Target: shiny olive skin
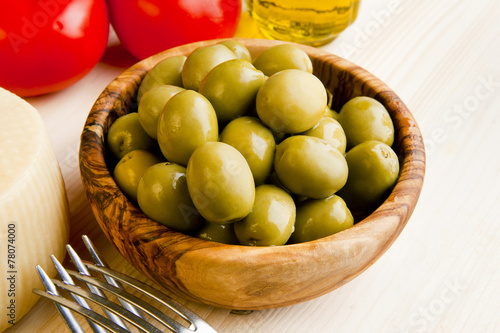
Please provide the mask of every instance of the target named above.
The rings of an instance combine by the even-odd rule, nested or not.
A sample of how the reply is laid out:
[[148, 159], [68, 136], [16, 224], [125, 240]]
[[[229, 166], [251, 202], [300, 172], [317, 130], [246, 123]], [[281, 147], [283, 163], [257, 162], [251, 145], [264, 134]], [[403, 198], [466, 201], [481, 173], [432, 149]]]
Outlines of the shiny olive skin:
[[349, 228], [353, 226], [354, 222], [353, 216], [343, 199], [337, 195], [333, 195], [324, 199], [308, 199], [297, 206], [297, 215], [295, 225], [295, 229], [289, 240], [289, 243], [300, 243], [319, 239], [336, 233]]
[[183, 87], [182, 78], [182, 69], [187, 57], [183, 55], [173, 56], [165, 59], [156, 64], [145, 76], [140, 84], [137, 96], [137, 102], [141, 100], [143, 95], [149, 90], [158, 85], [172, 85], [180, 87]]
[[218, 124], [215, 112], [209, 101], [202, 95], [192, 90], [185, 90], [175, 95], [168, 101], [159, 117], [157, 137], [158, 143], [163, 154], [167, 160], [181, 165], [186, 166], [191, 155], [196, 148], [208, 141], [218, 141]]
[[270, 76], [280, 71], [287, 69], [296, 69], [305, 71], [311, 74], [313, 68], [312, 63], [308, 55], [302, 50], [295, 45], [287, 44], [282, 44], [273, 46], [263, 51], [254, 59], [253, 63], [255, 67], [263, 72], [266, 76]]
[[210, 222], [220, 224], [230, 223], [242, 219], [251, 211], [255, 197], [255, 183], [249, 166], [242, 154], [235, 148], [223, 142], [207, 142], [195, 150], [188, 162], [186, 175], [189, 192], [195, 206], [203, 217]]
[[220, 135], [220, 141], [228, 144], [234, 147], [244, 156], [250, 167], [256, 185], [260, 185], [264, 183], [269, 176], [272, 169], [276, 145], [273, 134], [268, 128], [261, 123], [259, 119], [252, 117], [240, 117], [230, 122], [222, 131]]
[[348, 174], [348, 167], [345, 159], [342, 153], [322, 139], [316, 137], [303, 135], [295, 135], [286, 139], [277, 146], [274, 162], [274, 169], [278, 178], [283, 185], [294, 194], [311, 198], [324, 198], [330, 196], [343, 187], [347, 180]]
[[343, 154], [345, 154], [347, 141], [345, 133], [342, 127], [338, 121], [333, 118], [329, 117], [323, 117], [318, 124], [317, 124], [311, 129], [303, 133], [305, 135], [314, 136], [322, 139], [329, 143], [333, 147], [339, 150]]
[[139, 103], [138, 108], [138, 113], [140, 122], [145, 131], [153, 138], [156, 140], [157, 138], [158, 119], [165, 105], [172, 96], [184, 90], [183, 88], [172, 85], [160, 85], [152, 88], [144, 94]]
[[264, 184], [257, 187], [255, 191], [255, 202], [252, 211], [243, 219], [234, 223], [234, 228], [236, 236], [242, 245], [259, 246], [284, 245], [288, 240], [294, 229], [296, 213], [296, 206], [291, 196], [281, 188], [273, 185]]
[[250, 53], [248, 49], [242, 44], [233, 40], [224, 40], [224, 41], [217, 43], [223, 45], [229, 48], [235, 55], [238, 59], [243, 59], [252, 62], [251, 54]]
[[220, 44], [214, 44], [216, 45], [203, 46], [196, 49], [188, 56], [182, 70], [182, 79], [184, 88], [198, 91], [203, 80], [210, 70], [219, 64], [227, 60], [236, 59], [236, 55], [231, 50], [225, 46]]
[[321, 81], [314, 75], [304, 71], [295, 69], [288, 69], [275, 74], [267, 79], [258, 91], [256, 99], [256, 110], [258, 115], [262, 122], [276, 132], [282, 132], [294, 134], [303, 132], [311, 128], [318, 123], [324, 114], [327, 101], [327, 93]]
[[193, 236], [202, 239], [206, 240], [225, 244], [238, 245], [240, 244], [236, 236], [234, 229], [234, 223], [226, 224], [217, 224], [206, 222], [202, 227], [193, 234]]
[[349, 208], [354, 212], [358, 212], [372, 208], [383, 200], [397, 180], [399, 173], [399, 161], [397, 155], [389, 146], [384, 143], [376, 141], [366, 141], [356, 146], [347, 152], [346, 159], [349, 169], [349, 175], [346, 185], [338, 193], [346, 202]]
[[264, 82], [265, 78], [264, 74], [260, 71], [256, 70], [250, 62], [242, 59], [232, 59], [224, 62], [216, 66], [207, 74], [200, 87], [199, 92], [209, 100], [214, 108], [220, 124], [224, 124], [253, 110], [255, 106], [255, 100], [257, 92]]
[[147, 151], [141, 150], [135, 150], [128, 153], [118, 162], [113, 171], [113, 177], [118, 186], [127, 197], [133, 201], [137, 201], [137, 187], [140, 179], [148, 167], [163, 161], [161, 157]]
[[156, 141], [148, 135], [140, 123], [138, 112], [133, 112], [117, 118], [110, 127], [107, 133], [106, 139], [107, 145], [113, 156], [119, 160], [128, 153], [138, 149], [152, 151], [157, 147]]
[[375, 140], [383, 142], [392, 147], [394, 139], [394, 126], [389, 114], [385, 107], [380, 102], [370, 97], [362, 96], [353, 98], [343, 105], [339, 112], [338, 120], [346, 133], [348, 149], [353, 147], [365, 141]]
[[137, 198], [140, 209], [150, 218], [168, 227], [181, 232], [191, 232], [197, 229], [203, 225], [204, 220], [194, 207], [187, 188], [186, 177], [186, 169], [178, 164], [165, 162], [153, 165], [147, 169], [139, 181], [137, 189]]

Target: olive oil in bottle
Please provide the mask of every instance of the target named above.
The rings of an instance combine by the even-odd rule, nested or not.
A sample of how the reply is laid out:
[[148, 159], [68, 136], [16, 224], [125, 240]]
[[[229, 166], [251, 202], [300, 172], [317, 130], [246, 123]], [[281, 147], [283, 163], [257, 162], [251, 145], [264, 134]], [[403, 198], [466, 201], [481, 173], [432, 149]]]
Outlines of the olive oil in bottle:
[[247, 9], [261, 31], [267, 38], [276, 39], [315, 46], [323, 45], [331, 41], [355, 20], [358, 12], [359, 0], [247, 0]]

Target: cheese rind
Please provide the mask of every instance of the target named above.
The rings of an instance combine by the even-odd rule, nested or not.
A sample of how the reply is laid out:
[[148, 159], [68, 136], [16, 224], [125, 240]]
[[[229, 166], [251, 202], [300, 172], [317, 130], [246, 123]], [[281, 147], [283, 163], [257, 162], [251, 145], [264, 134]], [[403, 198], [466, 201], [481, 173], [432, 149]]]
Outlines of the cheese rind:
[[[64, 183], [57, 160], [46, 129], [38, 111], [24, 100], [0, 87], [0, 268], [0, 310], [0, 332], [16, 323], [31, 309], [39, 297], [32, 293], [33, 288], [44, 289], [36, 273], [35, 267], [38, 263], [50, 276], [55, 276], [56, 272], [50, 258], [51, 253], [62, 262], [65, 255], [65, 248], [69, 235], [69, 208]], [[13, 303], [14, 307], [6, 308]]]

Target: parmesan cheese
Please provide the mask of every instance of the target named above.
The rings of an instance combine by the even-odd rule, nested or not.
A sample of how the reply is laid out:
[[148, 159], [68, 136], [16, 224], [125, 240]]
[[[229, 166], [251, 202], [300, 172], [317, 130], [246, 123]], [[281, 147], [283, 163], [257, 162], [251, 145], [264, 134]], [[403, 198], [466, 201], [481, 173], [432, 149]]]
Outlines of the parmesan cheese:
[[35, 267], [38, 263], [52, 276], [57, 275], [49, 257], [53, 253], [61, 262], [64, 258], [65, 250], [69, 235], [69, 208], [62, 175], [45, 126], [37, 110], [24, 100], [0, 87], [0, 332], [19, 321], [36, 303], [38, 296], [32, 293], [33, 288], [44, 289], [36, 273]]

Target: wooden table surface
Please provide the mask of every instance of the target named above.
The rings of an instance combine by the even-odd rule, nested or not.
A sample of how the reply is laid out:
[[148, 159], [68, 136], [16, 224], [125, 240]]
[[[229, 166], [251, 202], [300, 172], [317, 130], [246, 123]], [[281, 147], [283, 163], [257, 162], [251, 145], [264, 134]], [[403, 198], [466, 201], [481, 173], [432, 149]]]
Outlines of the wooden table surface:
[[[346, 285], [320, 298], [290, 307], [255, 312], [245, 315], [237, 315], [225, 310], [179, 300], [204, 318], [219, 332], [500, 332], [500, 144], [500, 54], [500, 2], [493, 0], [419, 0], [363, 0], [357, 21], [335, 40], [322, 48], [357, 63], [383, 80], [402, 98], [414, 115], [424, 136], [427, 153], [427, 168], [424, 186], [419, 202], [406, 228], [390, 249], [369, 269]], [[94, 101], [106, 85], [134, 61], [111, 39], [110, 46], [102, 60], [85, 78], [63, 91], [27, 100], [41, 112], [48, 130], [65, 180], [71, 213], [71, 230], [70, 243], [80, 252], [84, 251], [81, 235], [86, 234], [92, 239], [111, 267], [144, 280], [117, 252], [100, 230], [91, 212], [82, 188], [78, 165], [79, 137], [85, 120]], [[50, 302], [42, 300], [9, 332], [65, 332], [66, 328]], [[238, 37], [258, 37], [258, 33], [247, 16], [243, 16]]]

